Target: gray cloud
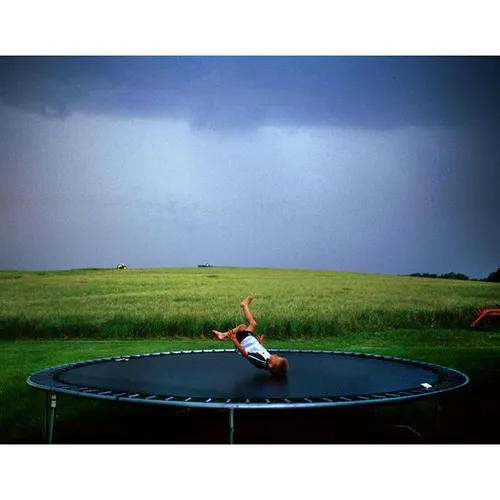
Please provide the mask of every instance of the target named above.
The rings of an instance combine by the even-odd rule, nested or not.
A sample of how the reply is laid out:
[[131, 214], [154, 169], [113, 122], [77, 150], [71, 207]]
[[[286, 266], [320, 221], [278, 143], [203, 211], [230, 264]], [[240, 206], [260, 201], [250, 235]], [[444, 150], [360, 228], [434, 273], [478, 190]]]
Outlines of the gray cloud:
[[193, 127], [224, 130], [246, 130], [265, 125], [317, 126], [330, 125], [381, 129], [404, 126], [500, 124], [500, 59], [492, 57], [23, 57], [0, 58], [0, 102], [51, 117], [63, 118], [74, 112], [83, 112], [131, 117], [166, 117], [185, 120]]

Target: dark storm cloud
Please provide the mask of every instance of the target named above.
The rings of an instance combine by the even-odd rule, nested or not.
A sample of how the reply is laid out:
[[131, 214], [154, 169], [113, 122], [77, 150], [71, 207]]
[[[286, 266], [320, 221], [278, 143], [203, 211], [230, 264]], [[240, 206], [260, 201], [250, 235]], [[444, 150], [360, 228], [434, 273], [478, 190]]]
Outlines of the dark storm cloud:
[[500, 125], [500, 59], [494, 57], [5, 57], [0, 59], [0, 102], [48, 116], [61, 117], [80, 111], [98, 114], [144, 117], [167, 117], [186, 120], [193, 126], [217, 129], [247, 129], [262, 125], [288, 125], [299, 126], [332, 125], [367, 128], [389, 128], [412, 125], [417, 126]]

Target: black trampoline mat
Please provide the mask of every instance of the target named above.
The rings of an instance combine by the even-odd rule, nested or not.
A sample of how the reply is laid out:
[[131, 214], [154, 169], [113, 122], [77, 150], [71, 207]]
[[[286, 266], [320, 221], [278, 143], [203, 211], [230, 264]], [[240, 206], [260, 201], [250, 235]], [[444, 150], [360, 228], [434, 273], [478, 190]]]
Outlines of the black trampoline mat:
[[75, 386], [118, 392], [135, 393], [169, 397], [227, 399], [257, 399], [329, 397], [345, 397], [403, 391], [420, 387], [422, 383], [435, 384], [438, 380], [438, 374], [430, 368], [402, 361], [359, 355], [300, 351], [296, 352], [273, 351], [289, 359], [289, 373], [285, 379], [275, 379], [266, 371], [257, 369], [235, 351], [219, 352], [196, 352], [163, 354], [140, 357], [130, 357], [128, 361], [107, 360], [74, 366], [54, 376], [55, 380]]

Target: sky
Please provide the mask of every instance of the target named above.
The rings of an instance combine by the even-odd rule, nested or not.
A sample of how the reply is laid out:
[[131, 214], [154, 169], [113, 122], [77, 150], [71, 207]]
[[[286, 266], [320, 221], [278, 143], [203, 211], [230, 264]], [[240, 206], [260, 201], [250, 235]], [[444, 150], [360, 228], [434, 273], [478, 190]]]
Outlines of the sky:
[[113, 267], [122, 262], [131, 267], [171, 267], [199, 265], [315, 269], [390, 274], [461, 272], [473, 278], [483, 278], [500, 266], [499, 195], [500, 143], [500, 59], [496, 57], [221, 56], [87, 57], [0, 57], [0, 269], [64, 269], [88, 267]]

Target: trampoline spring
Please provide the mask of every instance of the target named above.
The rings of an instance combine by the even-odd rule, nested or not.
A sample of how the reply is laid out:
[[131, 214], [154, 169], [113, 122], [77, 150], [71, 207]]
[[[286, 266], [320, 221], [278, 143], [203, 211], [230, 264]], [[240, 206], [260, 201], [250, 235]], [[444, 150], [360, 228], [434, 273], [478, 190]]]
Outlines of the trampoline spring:
[[139, 393], [134, 394], [130, 395], [129, 394], [129, 398], [135, 398], [139, 396]]
[[[74, 388], [75, 391], [81, 392], [85, 392], [90, 388], [86, 387], [77, 387], [79, 388]], [[97, 391], [98, 392], [99, 392], [98, 388]]]
[[146, 397], [147, 401], [148, 400], [156, 399], [158, 397], [155, 395], [150, 396]]
[[165, 401], [168, 401], [173, 399], [173, 396], [172, 396], [165, 398]]

